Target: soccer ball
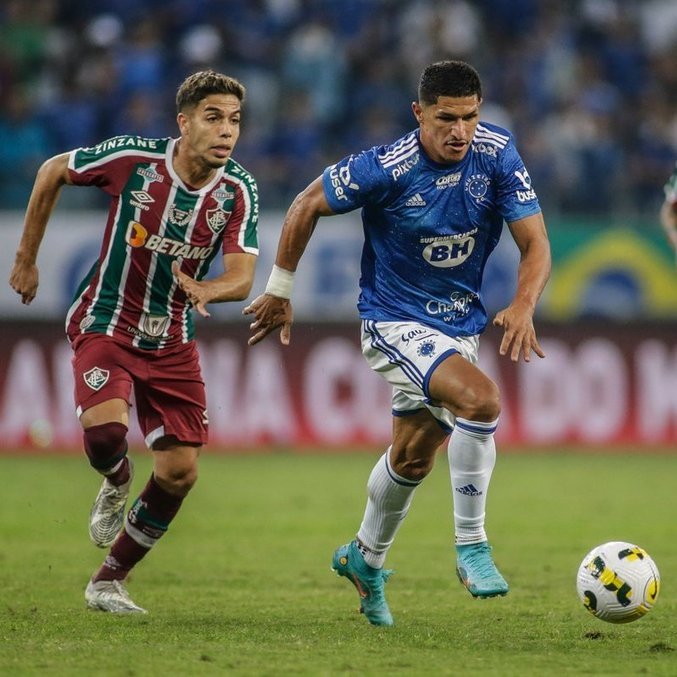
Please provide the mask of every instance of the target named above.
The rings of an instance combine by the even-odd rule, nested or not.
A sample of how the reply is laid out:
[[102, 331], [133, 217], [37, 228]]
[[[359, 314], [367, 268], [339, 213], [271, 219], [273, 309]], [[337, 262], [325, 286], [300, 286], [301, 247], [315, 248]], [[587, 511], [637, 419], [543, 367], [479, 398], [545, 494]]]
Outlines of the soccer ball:
[[658, 597], [660, 585], [660, 576], [657, 566], [645, 550], [633, 544], [620, 541], [613, 541], [597, 546], [584, 557], [578, 570], [577, 581], [577, 589], [579, 597], [587, 610], [599, 619], [612, 623], [627, 623], [639, 619], [651, 610]]

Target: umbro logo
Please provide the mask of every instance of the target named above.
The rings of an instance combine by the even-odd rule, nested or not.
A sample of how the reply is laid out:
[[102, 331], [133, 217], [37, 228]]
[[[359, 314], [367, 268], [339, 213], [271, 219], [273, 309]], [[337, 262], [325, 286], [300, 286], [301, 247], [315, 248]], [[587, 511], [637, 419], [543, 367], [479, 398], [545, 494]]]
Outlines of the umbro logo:
[[408, 199], [405, 203], [406, 206], [422, 207], [427, 205], [425, 201], [420, 194], [421, 193], [416, 193], [415, 195]]
[[483, 493], [477, 489], [472, 483], [456, 488], [456, 492], [469, 496], [479, 496]]

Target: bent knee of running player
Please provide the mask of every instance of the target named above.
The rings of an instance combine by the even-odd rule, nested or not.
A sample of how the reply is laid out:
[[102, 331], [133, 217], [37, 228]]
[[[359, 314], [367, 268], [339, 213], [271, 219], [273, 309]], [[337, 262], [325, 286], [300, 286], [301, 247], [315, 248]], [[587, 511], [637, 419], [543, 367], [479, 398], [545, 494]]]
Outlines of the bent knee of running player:
[[497, 384], [477, 367], [457, 353], [446, 359], [435, 370], [430, 378], [428, 391], [431, 398], [456, 416], [469, 420], [488, 422], [496, 420], [500, 413], [500, 393]]

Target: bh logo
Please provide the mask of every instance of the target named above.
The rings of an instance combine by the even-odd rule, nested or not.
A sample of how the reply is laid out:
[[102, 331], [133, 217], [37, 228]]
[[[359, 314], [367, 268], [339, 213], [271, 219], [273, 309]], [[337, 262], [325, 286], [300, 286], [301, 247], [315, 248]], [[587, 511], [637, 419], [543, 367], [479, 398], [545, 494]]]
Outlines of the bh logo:
[[475, 238], [469, 235], [467, 236], [443, 238], [438, 239], [426, 247], [423, 252], [423, 257], [427, 262], [436, 267], [445, 268], [454, 267], [459, 265], [465, 261], [471, 254], [474, 248]]

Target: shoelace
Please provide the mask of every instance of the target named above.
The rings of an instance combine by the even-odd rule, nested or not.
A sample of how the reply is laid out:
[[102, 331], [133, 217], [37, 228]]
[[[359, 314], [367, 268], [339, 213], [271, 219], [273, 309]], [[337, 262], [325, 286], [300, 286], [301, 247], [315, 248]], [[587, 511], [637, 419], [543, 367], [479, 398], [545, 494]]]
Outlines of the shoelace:
[[488, 577], [496, 575], [497, 571], [495, 566], [490, 556], [490, 548], [485, 545], [481, 545], [478, 549], [474, 549], [463, 558], [469, 565], [473, 567], [478, 574], [484, 577]]

